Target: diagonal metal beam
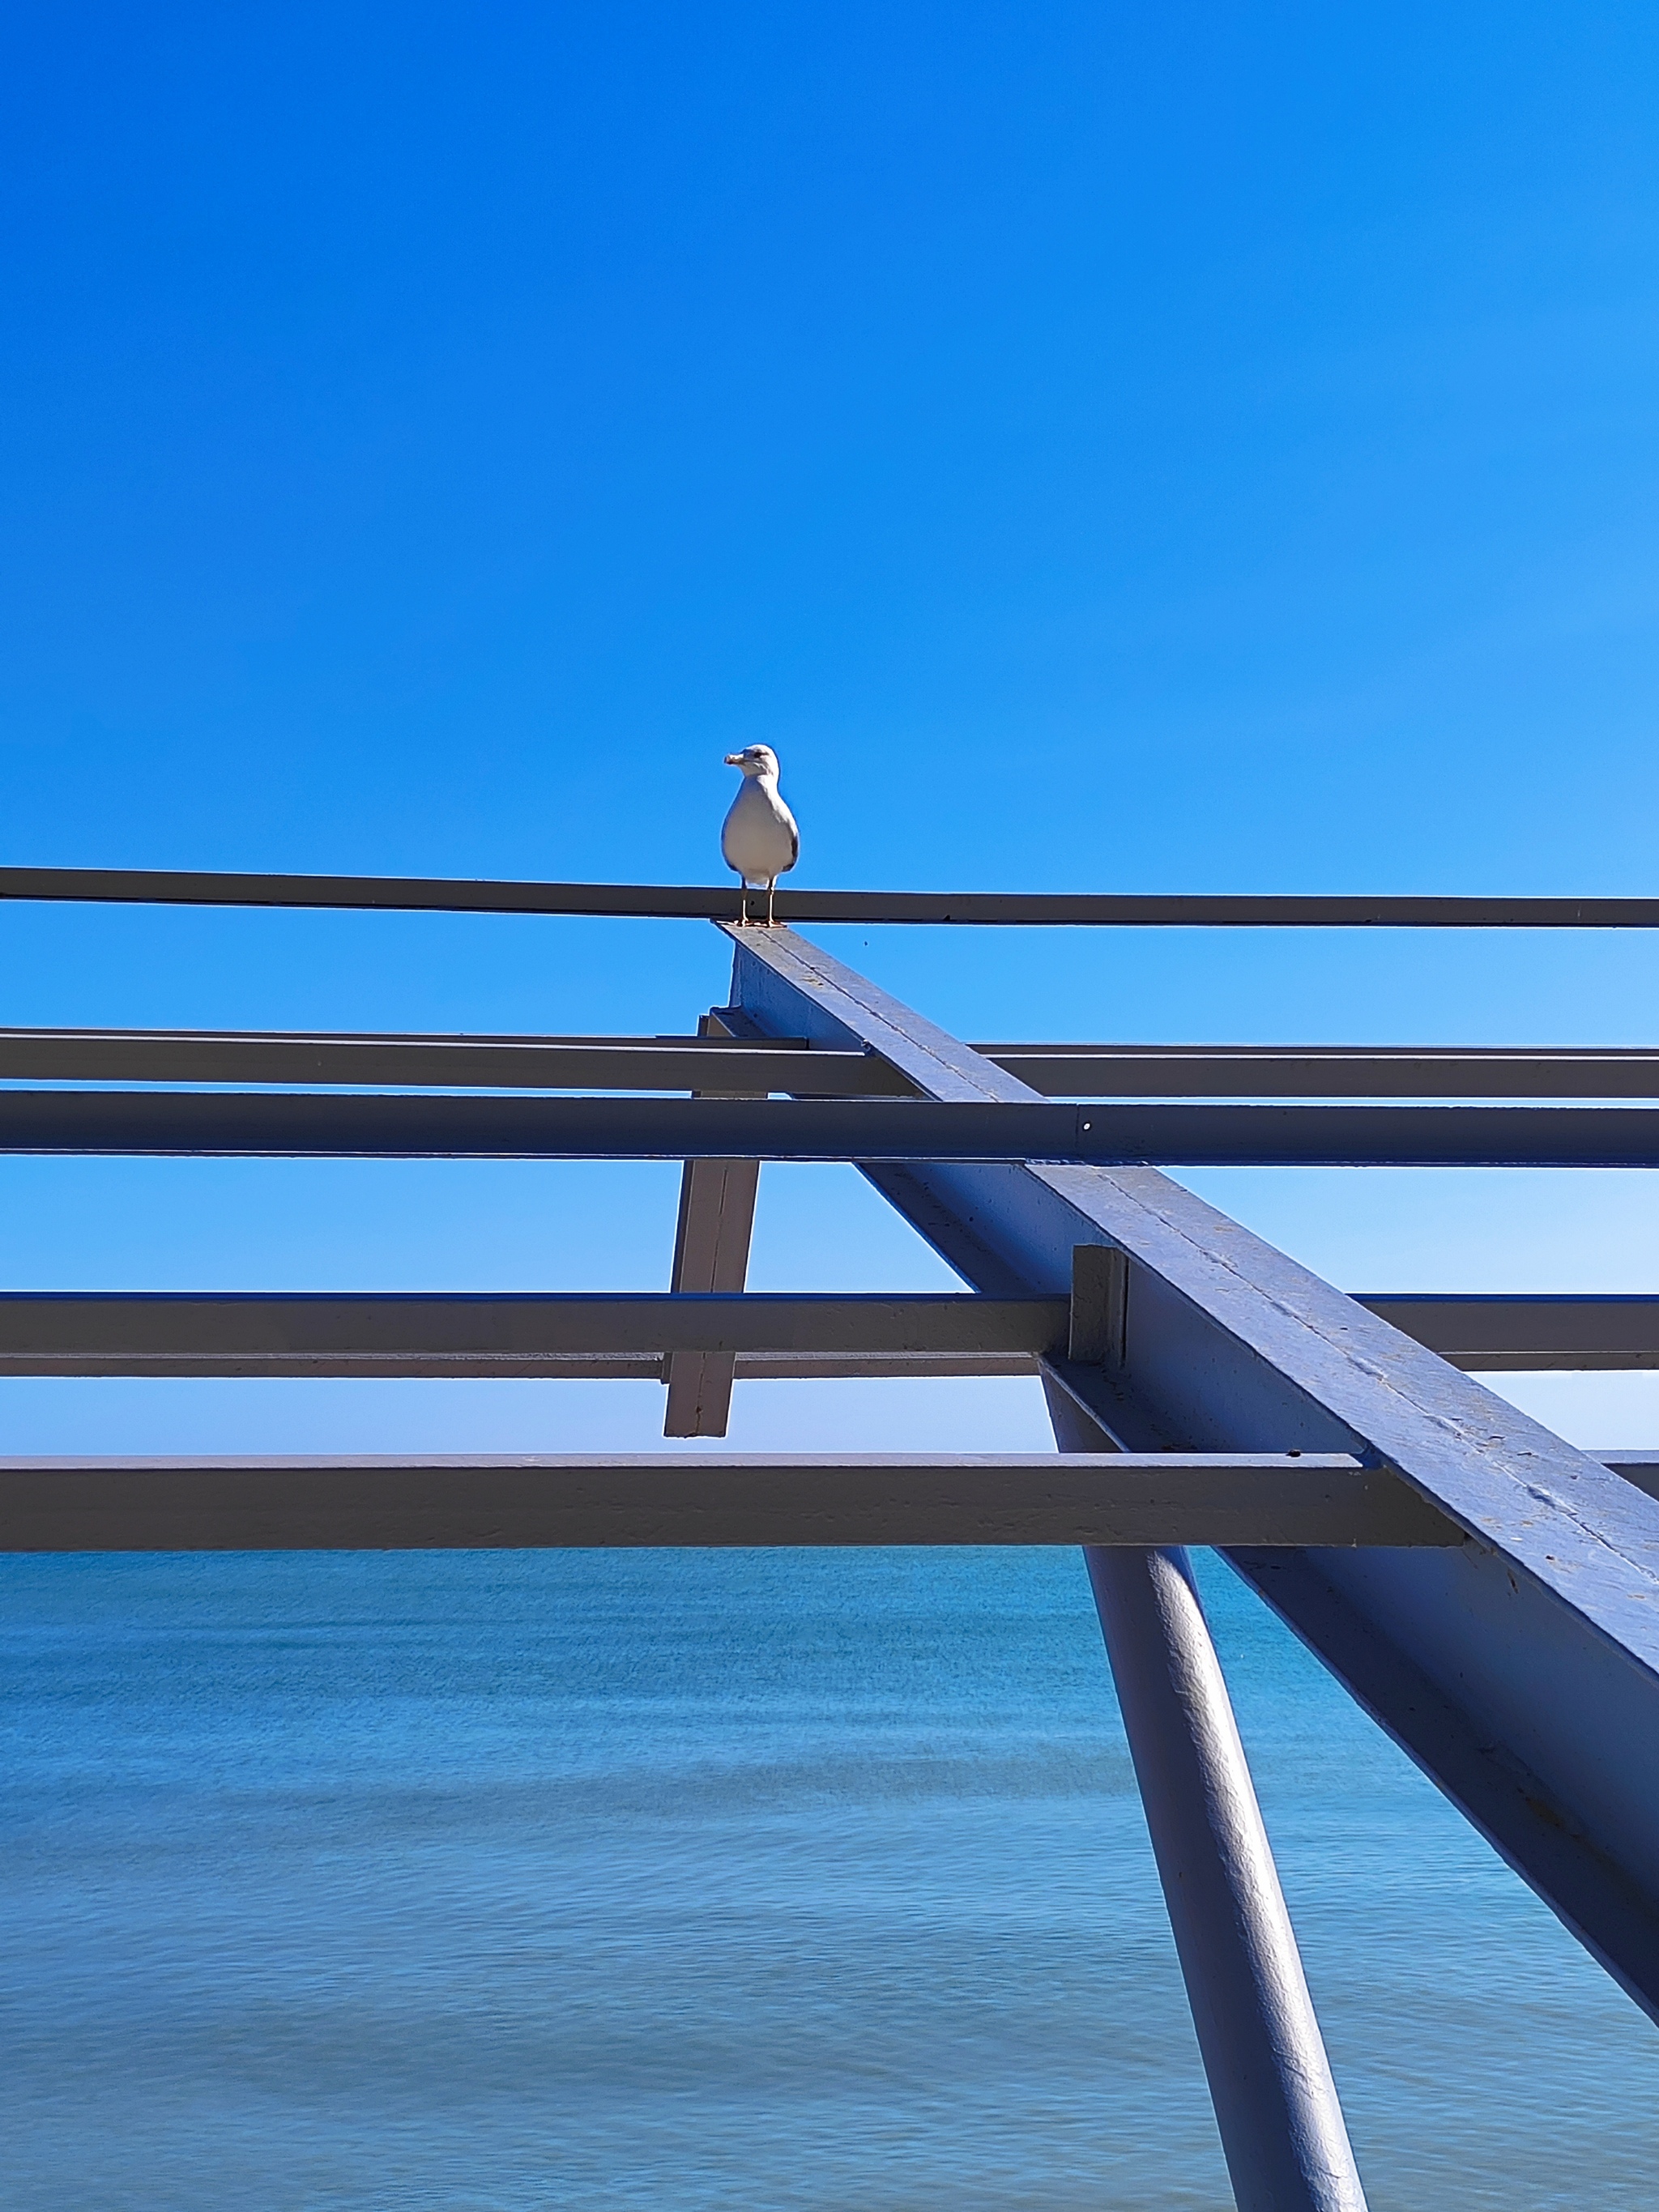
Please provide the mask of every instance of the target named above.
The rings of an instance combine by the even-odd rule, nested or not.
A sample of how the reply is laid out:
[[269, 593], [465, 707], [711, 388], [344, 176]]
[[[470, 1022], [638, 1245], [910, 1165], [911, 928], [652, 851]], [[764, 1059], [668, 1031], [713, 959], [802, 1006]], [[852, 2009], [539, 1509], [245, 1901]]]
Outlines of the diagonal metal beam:
[[[1224, 1680], [1184, 1547], [1137, 1549], [1089, 1544], [1084, 1551], [1237, 2203], [1251, 2212], [1300, 2205], [1363, 2212], [1364, 2197], [1297, 1945]], [[1063, 1451], [1100, 1448], [1106, 1440], [1097, 1424], [1052, 1379], [1045, 1383], [1057, 1441]]]
[[[1243, 2212], [1363, 2212], [1364, 2195], [1222, 1676], [1182, 1554], [1150, 1549], [1086, 1556], [1234, 2191]], [[1079, 1247], [1118, 1243], [1063, 1202], [1051, 1212], [1032, 1169], [1012, 1162], [963, 1169], [929, 1164], [866, 1168], [872, 1181], [983, 1294], [1073, 1287], [1073, 1319], [1067, 1358], [1050, 1362], [1051, 1377], [1097, 1376], [1101, 1389], [1049, 1389], [1059, 1443], [1154, 1451], [1175, 1440], [1134, 1387], [1128, 1356], [1132, 1283], [1115, 1261], [1097, 1264]], [[1015, 1079], [788, 931], [735, 933], [734, 995], [763, 1028], [874, 1046], [931, 1098], [1018, 1107], [1028, 1094]], [[1035, 1240], [1025, 1229], [1034, 1198], [1039, 1218]]]
[[[1113, 1434], [1139, 1410], [1187, 1449], [1286, 1442], [1288, 1423], [1305, 1448], [1377, 1453], [1469, 1533], [1464, 1547], [1438, 1554], [1228, 1552], [1229, 1561], [1272, 1602], [1644, 2007], [1659, 2014], [1659, 1761], [1631, 1752], [1659, 1738], [1659, 1504], [1155, 1170], [941, 1164], [874, 1170], [872, 1178], [980, 1288], [1056, 1291], [1068, 1279], [1077, 1243], [1109, 1243], [1128, 1260], [1127, 1320], [1121, 1369], [1052, 1370]], [[849, 1045], [866, 1034], [926, 1088], [933, 1069], [951, 1096], [985, 1095], [1009, 1079], [789, 932], [738, 945], [738, 993], [762, 1024]]]

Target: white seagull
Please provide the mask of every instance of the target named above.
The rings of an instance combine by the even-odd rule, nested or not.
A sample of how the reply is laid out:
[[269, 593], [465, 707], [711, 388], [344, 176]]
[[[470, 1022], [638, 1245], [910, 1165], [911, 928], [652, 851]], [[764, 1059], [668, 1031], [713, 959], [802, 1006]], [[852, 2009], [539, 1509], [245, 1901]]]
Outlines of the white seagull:
[[799, 853], [798, 824], [778, 790], [779, 764], [775, 753], [764, 744], [753, 744], [724, 757], [726, 764], [740, 768], [744, 779], [722, 825], [721, 848], [727, 865], [738, 874], [743, 888], [741, 923], [748, 923], [748, 887], [764, 885], [768, 892], [767, 924], [774, 923], [774, 902], [777, 878], [794, 867]]

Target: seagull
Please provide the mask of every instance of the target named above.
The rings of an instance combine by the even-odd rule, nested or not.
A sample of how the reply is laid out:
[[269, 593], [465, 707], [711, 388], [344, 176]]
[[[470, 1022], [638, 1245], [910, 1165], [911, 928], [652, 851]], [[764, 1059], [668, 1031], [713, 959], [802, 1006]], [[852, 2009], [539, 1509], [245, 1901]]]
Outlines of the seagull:
[[778, 792], [779, 763], [775, 751], [763, 744], [753, 744], [725, 757], [725, 764], [740, 768], [744, 778], [723, 824], [721, 844], [726, 863], [738, 874], [743, 889], [741, 924], [749, 921], [747, 892], [750, 884], [765, 886], [768, 893], [767, 924], [773, 924], [776, 878], [793, 867], [799, 857], [799, 842], [796, 821]]

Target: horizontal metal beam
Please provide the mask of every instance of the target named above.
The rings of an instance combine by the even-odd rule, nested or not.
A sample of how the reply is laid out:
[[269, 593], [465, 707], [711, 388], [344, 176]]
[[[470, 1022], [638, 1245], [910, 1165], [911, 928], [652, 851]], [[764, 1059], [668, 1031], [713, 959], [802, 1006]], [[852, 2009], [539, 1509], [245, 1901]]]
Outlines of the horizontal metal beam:
[[[274, 1085], [785, 1093], [823, 1097], [915, 1096], [915, 1088], [879, 1054], [808, 1047], [807, 1040], [701, 1037], [388, 1035], [68, 1030], [0, 1028], [0, 1081]], [[1055, 1097], [1659, 1097], [1659, 1051], [1640, 1048], [1402, 1048], [1006, 1044], [972, 1047], [1035, 1091]]]
[[646, 1158], [725, 1158], [807, 1161], [1033, 1161], [1090, 1164], [1646, 1167], [1659, 1164], [1659, 1113], [1647, 1108], [1172, 1105], [1083, 1106], [1014, 1100], [517, 1097], [471, 1095], [15, 1090], [0, 1092], [0, 1152], [266, 1156]]
[[[1632, 928], [1659, 927], [1659, 899], [1642, 897], [1451, 897], [1409, 896], [1044, 894], [796, 890], [778, 891], [775, 909], [781, 922], [946, 923], [1008, 926]], [[741, 910], [736, 886], [641, 885], [499, 880], [10, 866], [0, 869], [0, 900], [696, 919], [736, 921]]]
[[[666, 1381], [666, 1356], [652, 1353], [514, 1355], [435, 1352], [404, 1354], [125, 1355], [113, 1354], [12, 1358], [0, 1362], [0, 1374], [147, 1379], [353, 1379], [485, 1381]], [[761, 1353], [733, 1355], [734, 1379], [744, 1382], [1006, 1378], [1036, 1378], [1041, 1369], [1036, 1355], [968, 1353]]]
[[1618, 1371], [1659, 1368], [1659, 1297], [1635, 1295], [1528, 1296], [1357, 1295], [1357, 1303], [1462, 1370], [1483, 1372]]
[[155, 1459], [0, 1459], [0, 1551], [149, 1551], [599, 1546], [752, 1546], [1249, 1542], [1255, 1545], [1457, 1545], [1462, 1534], [1395, 1476], [1341, 1455], [714, 1455], [701, 1451], [672, 1455]]
[[0, 1293], [0, 1375], [656, 1376], [663, 1357], [678, 1353], [738, 1355], [748, 1374], [1034, 1372], [1036, 1354], [1065, 1346], [1070, 1309], [1062, 1298], [991, 1299], [968, 1294], [862, 1294], [33, 1293]]
[[1039, 1092], [1051, 1097], [1097, 1097], [1607, 1098], [1659, 1097], [1659, 1051], [1645, 1048], [1044, 1045], [992, 1042], [970, 1048]]
[[1659, 1498], [1659, 1453], [1651, 1450], [1638, 1452], [1595, 1450], [1589, 1455], [1650, 1497]]
[[376, 1036], [0, 1029], [0, 1081], [391, 1086], [555, 1090], [790, 1091], [830, 1097], [904, 1096], [913, 1090], [879, 1055], [856, 1052], [809, 1052], [804, 1041], [769, 1042], [694, 1038]]
[[[735, 1357], [738, 1379], [1037, 1375], [1041, 1356], [1064, 1353], [1073, 1321], [1066, 1299], [945, 1294], [0, 1292], [0, 1375], [659, 1378], [663, 1357], [679, 1354]], [[1659, 1368], [1659, 1296], [1557, 1297], [1378, 1294], [1355, 1301], [1455, 1365], [1478, 1371], [1620, 1370]]]

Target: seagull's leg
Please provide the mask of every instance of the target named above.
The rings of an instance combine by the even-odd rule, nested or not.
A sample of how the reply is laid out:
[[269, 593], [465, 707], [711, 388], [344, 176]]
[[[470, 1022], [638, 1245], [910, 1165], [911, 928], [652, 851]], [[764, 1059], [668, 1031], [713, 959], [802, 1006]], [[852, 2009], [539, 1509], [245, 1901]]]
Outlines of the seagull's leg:
[[767, 921], [769, 927], [775, 925], [775, 902], [776, 879], [775, 875], [768, 881], [768, 904]]

